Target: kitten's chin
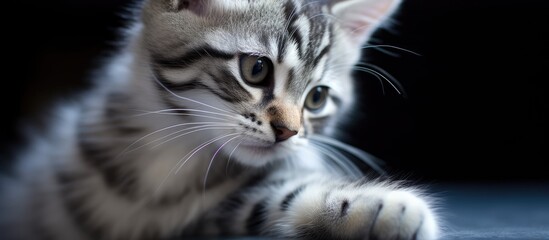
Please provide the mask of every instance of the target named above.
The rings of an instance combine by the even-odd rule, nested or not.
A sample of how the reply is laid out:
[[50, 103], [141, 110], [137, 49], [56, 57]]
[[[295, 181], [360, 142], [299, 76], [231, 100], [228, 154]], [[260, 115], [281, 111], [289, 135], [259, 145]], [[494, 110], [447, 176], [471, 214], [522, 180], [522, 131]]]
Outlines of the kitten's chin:
[[287, 145], [290, 143], [276, 143], [268, 144], [266, 143], [246, 144], [242, 143], [233, 153], [233, 158], [240, 163], [249, 166], [256, 167], [260, 167], [264, 166], [269, 163], [282, 159], [289, 157], [291, 153], [290, 147]]

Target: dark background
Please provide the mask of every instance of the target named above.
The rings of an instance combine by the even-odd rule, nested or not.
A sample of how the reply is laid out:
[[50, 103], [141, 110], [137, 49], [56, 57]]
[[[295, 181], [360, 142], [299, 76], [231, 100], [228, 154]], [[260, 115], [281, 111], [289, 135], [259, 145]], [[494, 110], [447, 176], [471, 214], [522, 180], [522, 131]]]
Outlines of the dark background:
[[[548, 158], [547, 130], [549, 109], [547, 97], [549, 42], [549, 9], [543, 0], [461, 0], [407, 0], [397, 15], [392, 31], [382, 30], [376, 33], [373, 43], [391, 45], [418, 52], [420, 56], [388, 48], [392, 55], [372, 48], [364, 52], [366, 60], [385, 69], [400, 82], [408, 96], [401, 96], [386, 83], [382, 86], [376, 78], [359, 72], [360, 113], [353, 117], [357, 120], [349, 134], [351, 142], [386, 161], [391, 172], [410, 178], [428, 182], [529, 181], [549, 180], [549, 174], [543, 165]], [[4, 7], [3, 22], [4, 61], [0, 105], [3, 113], [0, 128], [0, 163], [8, 167], [11, 163], [10, 152], [23, 143], [20, 128], [25, 122], [35, 123], [46, 115], [52, 100], [62, 98], [86, 88], [86, 80], [89, 74], [112, 49], [117, 37], [116, 31], [125, 21], [125, 6], [129, 5], [127, 0], [58, 0], [54, 1], [25, 1], [16, 6]]]

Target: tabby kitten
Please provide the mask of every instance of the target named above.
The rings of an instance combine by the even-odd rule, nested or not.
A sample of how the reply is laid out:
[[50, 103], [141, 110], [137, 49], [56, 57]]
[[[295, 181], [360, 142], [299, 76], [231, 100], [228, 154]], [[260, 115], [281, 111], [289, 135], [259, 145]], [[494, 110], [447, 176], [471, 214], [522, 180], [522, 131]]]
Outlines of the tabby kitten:
[[340, 149], [361, 157], [361, 151], [319, 134], [330, 130], [338, 116], [353, 104], [351, 72], [358, 60], [361, 46], [378, 24], [391, 14], [398, 4], [397, 0], [149, 0], [142, 3], [137, 20], [128, 31], [126, 44], [97, 77], [96, 86], [78, 102], [62, 106], [48, 136], [36, 138], [32, 146], [22, 152], [16, 177], [3, 180], [0, 223], [2, 239], [167, 239], [190, 236], [266, 235], [284, 237], [355, 239], [434, 239], [438, 230], [436, 216], [424, 197], [416, 190], [392, 183], [365, 179]]

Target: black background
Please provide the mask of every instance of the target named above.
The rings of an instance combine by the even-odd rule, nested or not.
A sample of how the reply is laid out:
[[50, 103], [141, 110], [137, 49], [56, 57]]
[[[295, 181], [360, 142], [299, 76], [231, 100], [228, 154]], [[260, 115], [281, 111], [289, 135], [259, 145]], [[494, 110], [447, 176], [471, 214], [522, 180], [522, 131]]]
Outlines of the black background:
[[[397, 22], [392, 31], [378, 30], [372, 43], [392, 45], [417, 52], [420, 56], [393, 49], [384, 49], [400, 56], [390, 55], [374, 49], [365, 50], [365, 60], [388, 70], [402, 85], [408, 96], [401, 96], [386, 83], [382, 86], [376, 78], [359, 72], [360, 112], [352, 117], [355, 121], [352, 131], [347, 131], [352, 143], [385, 160], [392, 171], [400, 176], [429, 182], [452, 181], [533, 181], [549, 180], [549, 174], [543, 164], [548, 159], [547, 122], [548, 105], [547, 96], [549, 41], [549, 9], [543, 0], [461, 0], [407, 0], [396, 17]], [[1, 163], [8, 166], [12, 163], [9, 153], [23, 142], [21, 138], [21, 127], [25, 121], [33, 123], [47, 115], [48, 107], [52, 100], [61, 98], [86, 88], [87, 75], [113, 47], [117, 30], [124, 22], [125, 6], [129, 5], [127, 0], [57, 0], [53, 1], [25, 1], [16, 6], [5, 7], [3, 17], [3, 42], [4, 54], [1, 95], [2, 123], [0, 127]]]

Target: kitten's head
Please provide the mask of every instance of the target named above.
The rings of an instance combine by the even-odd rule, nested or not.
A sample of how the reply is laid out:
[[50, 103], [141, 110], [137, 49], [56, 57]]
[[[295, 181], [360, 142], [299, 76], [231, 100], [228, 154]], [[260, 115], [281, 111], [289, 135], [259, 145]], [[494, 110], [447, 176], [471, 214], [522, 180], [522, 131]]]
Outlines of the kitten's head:
[[[322, 132], [340, 112], [351, 104], [354, 96], [351, 70], [360, 57], [360, 48], [377, 24], [395, 8], [397, 0], [321, 0], [317, 1], [301, 0], [148, 0], [142, 13], [144, 40], [152, 68], [164, 106], [197, 123], [201, 122], [213, 130], [207, 131], [216, 146], [221, 147], [229, 141], [233, 146], [240, 144], [232, 157], [244, 164], [259, 166], [291, 153], [292, 146], [309, 134]], [[222, 151], [228, 154], [235, 147], [225, 147]]]

